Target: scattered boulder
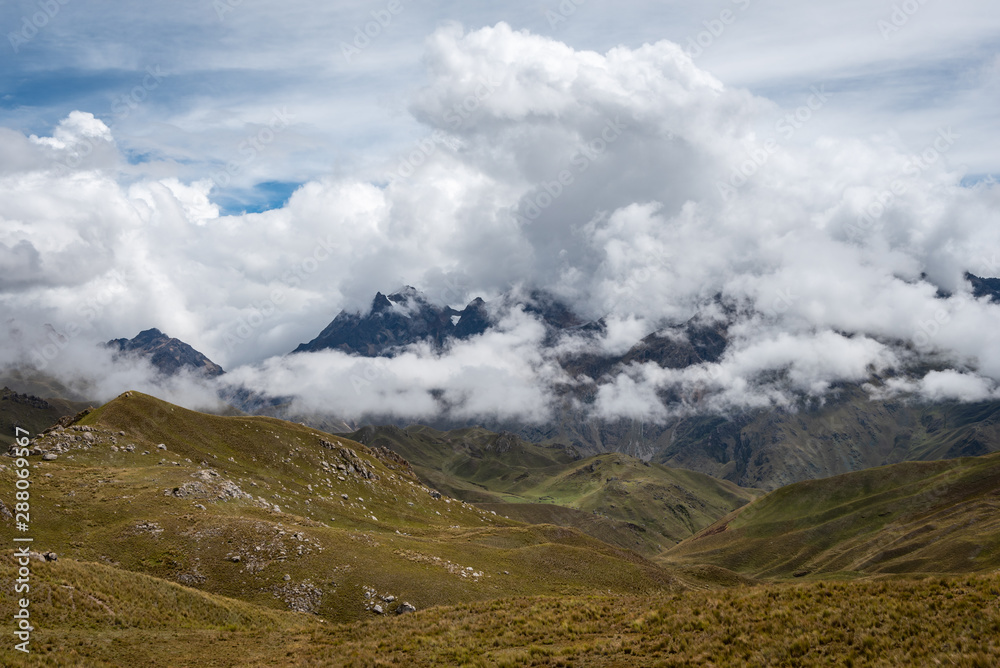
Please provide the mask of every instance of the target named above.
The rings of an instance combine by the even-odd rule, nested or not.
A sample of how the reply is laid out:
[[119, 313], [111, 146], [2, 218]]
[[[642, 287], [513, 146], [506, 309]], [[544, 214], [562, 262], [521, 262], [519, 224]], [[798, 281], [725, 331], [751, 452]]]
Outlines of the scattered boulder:
[[284, 601], [291, 611], [316, 614], [322, 601], [323, 591], [308, 581], [296, 585], [286, 584], [276, 587], [272, 591], [274, 596]]
[[52, 452], [48, 452], [50, 453], [45, 453], [42, 457], [43, 461], [52, 461], [57, 459], [58, 455]]
[[136, 534], [143, 534], [141, 533], [149, 534], [155, 537], [157, 537], [164, 532], [163, 528], [158, 523], [149, 521], [144, 521], [137, 524], [133, 528], [133, 532]]
[[160, 450], [165, 451], [167, 450], [167, 446], [164, 444], [162, 443], [157, 445], [157, 449]]
[[384, 611], [381, 605], [377, 604], [375, 604], [372, 608], [372, 612], [373, 612], [380, 615], [384, 613]]
[[413, 605], [408, 602], [402, 602], [396, 609], [396, 614], [402, 614], [414, 612], [417, 610]]

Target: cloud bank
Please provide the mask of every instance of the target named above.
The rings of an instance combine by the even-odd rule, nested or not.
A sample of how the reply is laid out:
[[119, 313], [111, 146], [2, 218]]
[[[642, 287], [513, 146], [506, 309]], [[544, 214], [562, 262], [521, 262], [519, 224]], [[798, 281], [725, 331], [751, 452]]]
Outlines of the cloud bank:
[[[213, 201], [213, 180], [182, 181], [174, 176], [136, 178], [107, 125], [86, 111], [73, 112], [47, 137], [0, 131], [0, 298], [12, 335], [2, 360], [7, 364], [40, 359], [56, 375], [101, 377], [101, 370], [81, 367], [82, 348], [58, 348], [44, 325], [82, 346], [156, 327], [189, 343], [229, 370], [226, 381], [296, 398], [303, 408], [348, 416], [377, 412], [416, 418], [442, 407], [456, 419], [491, 414], [540, 422], [550, 417], [557, 388], [596, 382], [594, 415], [663, 420], [695, 401], [714, 410], [793, 404], [798, 396], [822, 397], [837, 382], [857, 382], [922, 361], [953, 368], [875, 388], [943, 399], [977, 400], [996, 396], [1000, 372], [1000, 307], [973, 296], [963, 274], [1000, 275], [1000, 190], [990, 181], [964, 187], [962, 171], [949, 167], [949, 151], [964, 138], [962, 128], [928, 127], [923, 146], [903, 147], [892, 137], [815, 137], [807, 130], [834, 94], [820, 84], [805, 86], [790, 106], [729, 87], [698, 66], [681, 46], [668, 41], [595, 53], [501, 24], [473, 31], [446, 25], [426, 42], [427, 84], [411, 97], [410, 116], [424, 128], [424, 138], [371, 173], [330, 176], [303, 184], [280, 209], [227, 217]], [[374, 294], [405, 284], [420, 286], [436, 302], [462, 306], [474, 296], [495, 297], [517, 284], [548, 289], [588, 318], [609, 317], [605, 339], [560, 344], [622, 352], [644, 335], [694, 319], [728, 321], [729, 347], [719, 363], [676, 370], [636, 364], [609, 380], [570, 378], [558, 366], [540, 324], [524, 313], [508, 313], [496, 330], [441, 352], [418, 346], [378, 364], [332, 352], [276, 358], [317, 334], [341, 308], [363, 309]], [[125, 375], [105, 374], [99, 392], [117, 394], [143, 375], [134, 367]]]

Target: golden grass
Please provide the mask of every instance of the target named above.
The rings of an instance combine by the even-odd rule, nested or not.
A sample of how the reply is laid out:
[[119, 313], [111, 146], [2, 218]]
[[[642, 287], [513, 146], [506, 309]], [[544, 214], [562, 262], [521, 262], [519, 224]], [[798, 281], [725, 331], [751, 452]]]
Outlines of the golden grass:
[[[632, 596], [526, 597], [433, 608], [403, 616], [382, 617], [352, 624], [328, 625], [289, 614], [250, 616], [226, 629], [110, 628], [103, 629], [41, 628], [42, 646], [33, 658], [11, 660], [15, 666], [243, 666], [250, 668], [269, 666], [589, 666], [933, 666], [993, 667], [1000, 661], [1000, 576], [993, 574], [961, 577], [886, 578], [840, 582], [817, 582]], [[284, 625], [274, 631], [273, 619]]]

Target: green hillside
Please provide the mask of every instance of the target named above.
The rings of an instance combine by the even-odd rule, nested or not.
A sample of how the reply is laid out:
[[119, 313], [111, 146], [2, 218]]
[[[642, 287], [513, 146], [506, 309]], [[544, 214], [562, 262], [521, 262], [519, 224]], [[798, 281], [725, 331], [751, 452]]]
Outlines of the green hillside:
[[[221, 417], [189, 411], [132, 391], [86, 415], [79, 423], [37, 439], [33, 445], [58, 457], [51, 462], [32, 457], [32, 534], [37, 545], [69, 559], [106, 564], [274, 609], [307, 611], [325, 619], [348, 621], [371, 615], [374, 604], [389, 612], [405, 600], [418, 608], [514, 595], [569, 594], [601, 590], [638, 593], [676, 587], [671, 575], [635, 554], [610, 546], [571, 528], [524, 525], [437, 493], [418, 482], [398, 457], [298, 425], [269, 418]], [[7, 508], [13, 508], [13, 471], [0, 471], [0, 497]], [[4, 525], [13, 533], [12, 519], [4, 515]]]
[[1000, 567], [1000, 453], [981, 457], [933, 462], [904, 463], [786, 486], [733, 513], [663, 554], [664, 562], [713, 564], [742, 573], [764, 577], [873, 573], [956, 573], [992, 571]]
[[[420, 426], [401, 429], [394, 427], [367, 427], [348, 436], [375, 447], [386, 447], [408, 460], [417, 474], [430, 485], [466, 501], [475, 502], [498, 513], [529, 522], [547, 522], [571, 526], [610, 543], [651, 555], [690, 536], [760, 494], [703, 474], [649, 463], [624, 454], [607, 454], [581, 459], [572, 451], [560, 447], [532, 444], [505, 433], [498, 434], [481, 429], [465, 429], [446, 432]], [[536, 504], [549, 504], [584, 513], [546, 510]], [[508, 508], [495, 504], [512, 504]]]
[[695, 470], [745, 486], [772, 490], [791, 483], [908, 461], [930, 461], [987, 454], [1000, 450], [1000, 402], [919, 404], [902, 400], [873, 401], [863, 387], [845, 384], [822, 408], [803, 407], [794, 411], [772, 410], [749, 413], [736, 421], [714, 416], [697, 416], [679, 421], [652, 439], [649, 447], [655, 451], [654, 460], [669, 466]]

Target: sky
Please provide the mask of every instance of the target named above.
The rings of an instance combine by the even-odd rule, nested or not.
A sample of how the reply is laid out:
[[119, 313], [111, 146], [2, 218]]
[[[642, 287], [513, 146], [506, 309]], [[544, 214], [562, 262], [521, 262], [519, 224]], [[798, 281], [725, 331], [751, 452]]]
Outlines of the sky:
[[973, 298], [963, 275], [1000, 276], [997, 175], [1000, 171], [1000, 14], [986, 1], [835, 2], [822, 4], [756, 0], [609, 3], [592, 0], [502, 3], [382, 1], [336, 2], [220, 0], [127, 3], [38, 0], [0, 4], [0, 297], [7, 328], [0, 364], [31, 364], [103, 397], [151, 386], [189, 405], [213, 395], [186, 382], [154, 380], [146, 367], [108, 360], [94, 343], [156, 327], [193, 345], [230, 371], [226, 381], [296, 396], [311, 409], [333, 406], [347, 413], [381, 410], [416, 417], [437, 409], [441, 388], [455, 417], [496, 414], [543, 422], [550, 414], [554, 386], [595, 380], [566, 378], [542, 345], [544, 330], [524, 313], [501, 313], [497, 330], [442, 353], [418, 347], [378, 367], [334, 352], [307, 357], [284, 354], [312, 338], [342, 309], [364, 309], [375, 293], [413, 284], [435, 301], [461, 307], [475, 296], [494, 297], [517, 285], [549, 289], [588, 318], [607, 316], [613, 325], [603, 340], [566, 343], [611, 351], [691, 318], [719, 319], [716, 294], [739, 306], [730, 349], [720, 364], [675, 371], [639, 364], [600, 384], [594, 409], [600, 416], [664, 419], [675, 410], [657, 398], [667, 389], [700, 394], [707, 388], [719, 408], [789, 404], [797, 395], [823, 396], [832, 385], [931, 359], [940, 369], [870, 390], [972, 400], [996, 396], [1000, 373], [998, 306]]

